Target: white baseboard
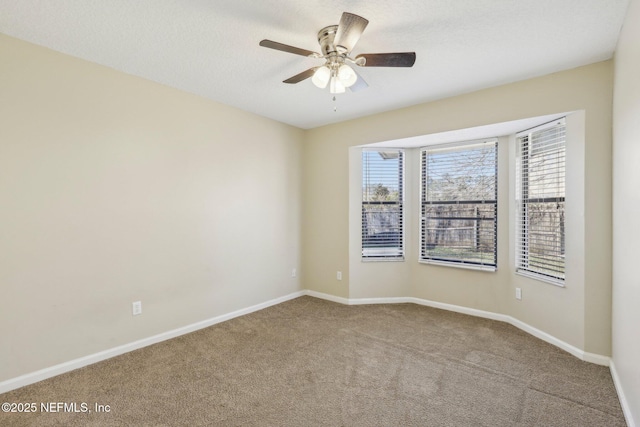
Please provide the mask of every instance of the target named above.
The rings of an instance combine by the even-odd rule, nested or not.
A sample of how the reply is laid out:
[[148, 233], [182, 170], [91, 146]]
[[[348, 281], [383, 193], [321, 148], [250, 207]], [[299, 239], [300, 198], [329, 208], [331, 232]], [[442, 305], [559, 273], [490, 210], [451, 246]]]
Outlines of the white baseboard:
[[351, 299], [338, 297], [313, 291], [306, 291], [306, 294], [312, 296], [348, 305], [375, 304], [412, 303], [446, 310], [478, 317], [500, 321], [508, 323], [544, 341], [562, 349], [568, 352], [581, 360], [604, 366], [609, 366], [610, 362], [610, 357], [586, 352], [549, 334], [510, 316], [502, 314], [449, 304], [412, 297], [365, 298], [359, 299]]
[[189, 333], [244, 315], [308, 294], [306, 290], [293, 293], [242, 309], [218, 316], [136, 341], [76, 359], [14, 378], [0, 382], [0, 394], [74, 370], [95, 363], [138, 349]]
[[415, 303], [470, 315], [504, 322], [508, 323], [542, 340], [566, 351], [580, 359], [588, 362], [604, 366], [609, 366], [609, 357], [586, 352], [551, 335], [515, 318], [507, 315], [485, 311], [459, 306], [415, 298]]
[[408, 303], [412, 303], [411, 298], [405, 297], [390, 297], [386, 298], [371, 298], [351, 299], [347, 300], [349, 305], [357, 305], [378, 304], [393, 304]]
[[636, 427], [635, 421], [634, 421], [629, 404], [621, 384], [619, 376], [613, 360], [611, 360], [610, 365], [610, 369], [613, 380], [620, 402], [625, 419], [628, 427]]
[[336, 296], [310, 290], [305, 290], [307, 291], [303, 291], [305, 295], [307, 295], [318, 298], [346, 305], [349, 305], [349, 300], [346, 298]]
[[[100, 352], [79, 358], [31, 373], [0, 382], [0, 394], [98, 362], [138, 349], [192, 332], [296, 298], [305, 295], [347, 305], [413, 303], [484, 318], [506, 322], [534, 336], [560, 348], [580, 359], [589, 362], [605, 366], [611, 366], [610, 357], [585, 352], [565, 342], [510, 316], [454, 305], [411, 297], [368, 298], [354, 299], [345, 298], [309, 290], [303, 290], [262, 303], [169, 331]], [[616, 385], [622, 400], [618, 381]], [[618, 380], [615, 374], [614, 381]]]
[[587, 352], [580, 349], [553, 336], [530, 325], [512, 317], [508, 316], [508, 323], [544, 341], [562, 349], [584, 361], [604, 366], [609, 366], [610, 362], [610, 357]]
[[494, 320], [501, 321], [509, 323], [509, 316], [481, 310], [460, 306], [428, 300], [413, 297], [409, 298], [410, 302], [417, 304], [459, 313]]

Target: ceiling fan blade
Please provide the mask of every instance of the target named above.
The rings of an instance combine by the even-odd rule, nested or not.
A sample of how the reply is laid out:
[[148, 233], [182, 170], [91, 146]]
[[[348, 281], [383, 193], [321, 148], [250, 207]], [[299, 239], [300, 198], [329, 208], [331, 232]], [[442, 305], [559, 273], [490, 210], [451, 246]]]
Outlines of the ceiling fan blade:
[[342, 53], [347, 53], [351, 51], [361, 36], [369, 21], [368, 20], [357, 15], [346, 12], [343, 12], [342, 16], [335, 35], [334, 44]]
[[359, 73], [356, 72], [357, 77], [358, 77], [355, 83], [350, 87], [348, 88], [353, 92], [357, 92], [364, 89], [368, 88], [369, 86]]
[[265, 47], [277, 50], [308, 57], [310, 56], [315, 57], [320, 55], [318, 53], [288, 45], [280, 43], [265, 39], [265, 40], [260, 41], [259, 45]]
[[[367, 67], [411, 67], [414, 65], [416, 58], [415, 52], [397, 52], [395, 53], [386, 53], [364, 54], [358, 55], [356, 58], [356, 64]], [[365, 59], [364, 65], [359, 63], [363, 60], [357, 61], [361, 58]]]
[[284, 83], [293, 84], [298, 83], [310, 77], [312, 77], [315, 72], [317, 68], [318, 67], [313, 67], [287, 79], [282, 82]]

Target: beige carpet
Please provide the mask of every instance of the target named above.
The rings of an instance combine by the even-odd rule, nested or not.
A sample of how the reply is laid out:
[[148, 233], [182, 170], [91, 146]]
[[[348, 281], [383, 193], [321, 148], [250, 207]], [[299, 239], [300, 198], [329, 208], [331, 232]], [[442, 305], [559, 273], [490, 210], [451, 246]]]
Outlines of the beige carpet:
[[109, 413], [0, 413], [0, 425], [5, 426], [162, 426], [568, 426], [625, 426], [623, 417], [608, 368], [586, 363], [507, 324], [411, 304], [356, 306], [345, 306], [306, 296], [203, 330], [133, 352], [1, 395], [0, 402], [76, 402], [79, 411], [83, 402], [93, 411], [96, 403], [110, 406]]

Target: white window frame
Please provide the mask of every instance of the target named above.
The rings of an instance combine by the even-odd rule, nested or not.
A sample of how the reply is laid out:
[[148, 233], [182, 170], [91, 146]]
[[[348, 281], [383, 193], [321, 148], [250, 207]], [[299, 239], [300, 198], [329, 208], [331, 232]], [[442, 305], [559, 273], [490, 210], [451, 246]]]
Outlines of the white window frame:
[[[361, 227], [361, 259], [365, 262], [396, 261], [404, 261], [405, 257], [405, 188], [406, 154], [404, 149], [394, 148], [363, 148], [361, 153], [362, 163], [362, 189], [361, 206], [362, 212], [361, 216], [362, 220]], [[365, 153], [372, 153], [370, 152], [385, 153], [398, 153], [399, 161], [397, 173], [398, 201], [375, 201], [369, 200], [367, 185], [376, 185], [364, 178], [368, 170], [364, 160]], [[369, 230], [367, 221], [366, 208], [373, 206], [397, 206], [399, 217], [397, 227], [389, 227], [393, 230], [387, 232], [394, 233], [399, 241], [399, 246], [382, 246], [386, 237], [366, 237], [365, 232]]]
[[[566, 224], [566, 179], [566, 122], [565, 117], [521, 132], [516, 135], [516, 222], [515, 245], [516, 249], [515, 260], [516, 274], [563, 287], [565, 282], [566, 265], [565, 260]], [[559, 254], [546, 255], [543, 264], [563, 262], [556, 274], [552, 273], [553, 269], [536, 268], [531, 266], [530, 246], [534, 240], [529, 233], [530, 221], [528, 214], [529, 206], [534, 203], [538, 204], [547, 203], [556, 203], [558, 207], [562, 206], [562, 213], [559, 218], [558, 226], [551, 229], [551, 225], [544, 225], [547, 234], [554, 234], [554, 243], [550, 250]], [[535, 136], [553, 128], [563, 129], [558, 140], [540, 142], [540, 144], [553, 144], [547, 155], [550, 160], [543, 171], [551, 177], [546, 179], [556, 180], [556, 186], [550, 185], [548, 189], [556, 194], [534, 197], [529, 197], [529, 163], [532, 156], [530, 152], [534, 150], [530, 145]]]
[[[497, 240], [498, 212], [498, 138], [487, 138], [489, 139], [466, 141], [422, 147], [420, 151], [420, 216], [419, 261], [420, 263], [441, 265], [453, 267], [493, 272], [497, 270], [497, 255], [498, 251]], [[495, 171], [494, 194], [492, 199], [477, 201], [479, 203], [469, 203], [478, 205], [486, 203], [494, 205], [493, 214], [493, 258], [490, 262], [478, 261], [472, 261], [461, 259], [447, 259], [444, 257], [435, 257], [428, 254], [427, 249], [428, 241], [426, 227], [425, 206], [439, 203], [426, 200], [426, 184], [428, 171], [425, 170], [425, 153], [451, 149], [478, 146], [482, 144], [493, 144], [495, 152]], [[477, 231], [480, 229], [479, 223], [489, 219], [483, 218], [474, 222]], [[452, 200], [447, 202], [442, 202], [441, 205], [456, 203]], [[467, 200], [461, 200], [462, 203]]]

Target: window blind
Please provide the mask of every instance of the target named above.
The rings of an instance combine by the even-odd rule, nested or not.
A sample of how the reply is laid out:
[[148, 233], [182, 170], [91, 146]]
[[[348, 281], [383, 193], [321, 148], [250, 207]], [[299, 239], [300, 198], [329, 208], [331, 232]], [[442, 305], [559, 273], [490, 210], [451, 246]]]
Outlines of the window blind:
[[518, 207], [517, 217], [516, 268], [518, 272], [529, 274], [554, 281], [563, 281], [565, 277], [565, 155], [566, 129], [565, 120], [561, 119], [521, 133], [517, 135], [518, 154], [516, 163], [517, 191], [516, 196]]
[[403, 196], [404, 152], [400, 150], [363, 150], [362, 155], [362, 259], [375, 260], [394, 260], [403, 259], [404, 254], [403, 233]]
[[422, 180], [421, 203], [422, 207], [420, 260], [495, 269], [496, 265], [497, 203], [497, 140], [470, 142], [424, 148], [421, 154]]

